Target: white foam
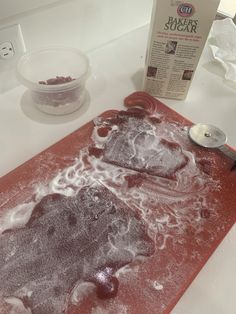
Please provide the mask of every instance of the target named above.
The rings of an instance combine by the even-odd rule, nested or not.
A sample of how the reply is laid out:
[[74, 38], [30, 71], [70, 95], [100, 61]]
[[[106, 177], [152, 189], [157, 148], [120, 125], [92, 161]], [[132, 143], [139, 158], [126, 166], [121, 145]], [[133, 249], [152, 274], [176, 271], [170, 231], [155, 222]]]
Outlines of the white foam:
[[3, 212], [3, 214], [1, 211], [0, 218], [0, 234], [4, 232], [6, 230], [17, 228], [24, 226], [26, 224], [30, 217], [35, 204], [34, 202], [29, 202], [31, 203], [21, 204], [19, 205], [14, 208], [11, 209]]
[[127, 306], [115, 300], [113, 300], [109, 303], [109, 307], [104, 307], [106, 306], [99, 305], [93, 308], [92, 309], [91, 314], [128, 314], [129, 312]]
[[5, 302], [11, 305], [11, 309], [9, 314], [32, 314], [31, 310], [30, 309], [26, 309], [23, 303], [20, 299], [13, 297], [7, 297], [9, 298], [5, 298]]
[[[208, 196], [210, 192], [220, 188], [219, 183], [203, 172], [197, 167], [194, 155], [189, 151], [185, 149], [184, 152], [189, 159], [188, 163], [184, 168], [177, 172], [177, 177], [175, 181], [162, 178], [152, 178], [152, 180], [155, 184], [147, 182], [140, 187], [137, 194], [135, 189], [132, 191], [126, 191], [126, 200], [132, 201], [138, 208], [142, 210], [143, 217], [149, 224], [150, 228], [155, 228], [155, 223], [151, 218], [151, 212], [146, 210], [146, 208], [155, 207], [160, 208], [167, 205], [172, 210], [168, 212], [168, 216], [175, 219], [175, 223], [168, 222], [165, 211], [160, 219], [164, 221], [158, 224], [158, 232], [161, 230], [160, 226], [164, 223], [162, 231], [168, 235], [167, 227], [172, 228], [178, 227], [176, 234], [181, 236], [189, 222], [197, 227], [200, 217], [199, 213], [201, 208], [213, 207], [213, 204], [208, 204]], [[175, 131], [168, 133], [169, 124], [161, 123], [161, 128], [158, 124], [158, 131], [161, 136], [168, 140], [180, 141], [184, 147], [188, 146], [188, 140], [186, 140], [186, 129], [180, 137], [180, 131], [178, 130], [176, 125], [170, 125]], [[164, 237], [163, 243], [162, 250], [165, 245], [166, 237]], [[117, 192], [118, 196], [122, 198], [122, 194]], [[198, 211], [197, 216], [193, 211]], [[128, 194], [130, 194], [131, 198], [127, 198]], [[189, 221], [185, 218], [189, 218]]]
[[[209, 193], [220, 188], [219, 182], [203, 172], [197, 167], [195, 156], [188, 149], [187, 129], [175, 124], [161, 123], [147, 131], [151, 134], [155, 134], [157, 143], [162, 138], [180, 143], [184, 153], [188, 158], [187, 165], [176, 173], [176, 179], [172, 180], [160, 177], [148, 176], [140, 187], [127, 188], [126, 176], [137, 175], [136, 171], [108, 164], [97, 158], [88, 155], [87, 148], [83, 149], [72, 165], [61, 171], [46, 185], [39, 185], [35, 187], [35, 202], [19, 205], [0, 215], [0, 233], [6, 230], [20, 227], [27, 223], [35, 204], [44, 196], [51, 193], [58, 193], [68, 196], [74, 196], [84, 186], [91, 185], [95, 182], [100, 182], [126, 203], [137, 208], [148, 225], [153, 239], [157, 240], [157, 250], [164, 251], [168, 246], [169, 240], [176, 247], [183, 242], [183, 236], [190, 223], [196, 236], [203, 226], [200, 222], [200, 209], [211, 207], [213, 215], [217, 215], [214, 211], [215, 204], [209, 204], [208, 197]], [[134, 257], [138, 250], [136, 246], [131, 246], [125, 240], [125, 235], [129, 230], [129, 221], [126, 228], [109, 238], [109, 250], [100, 247], [99, 256], [96, 256], [97, 262], [108, 254], [113, 254], [117, 249], [122, 247], [128, 250]], [[73, 289], [72, 302], [78, 304], [91, 293], [94, 288], [91, 284], [81, 283]], [[125, 314], [129, 312], [125, 305], [114, 302], [109, 303], [109, 308], [98, 306], [93, 309], [91, 314], [108, 314], [115, 310], [120, 314]], [[99, 137], [97, 133], [98, 126], [96, 126], [92, 137], [97, 147], [102, 148], [107, 138]], [[117, 275], [123, 277], [124, 271], [128, 278], [133, 275], [134, 269], [128, 267], [120, 269]], [[165, 283], [157, 279], [151, 284], [155, 290], [160, 291], [164, 289]], [[133, 151], [142, 155], [143, 147], [133, 146]], [[217, 228], [215, 232], [209, 235], [209, 241], [213, 240], [217, 232]], [[89, 267], [84, 260], [84, 273]], [[170, 277], [165, 280], [171, 282], [172, 275], [170, 269]], [[193, 259], [197, 258], [197, 252], [193, 252]], [[32, 242], [41, 241], [35, 237]], [[119, 128], [114, 125], [113, 130]], [[56, 284], [56, 277], [52, 284]], [[13, 249], [10, 254], [15, 254]], [[201, 245], [201, 240], [197, 240]]]
[[158, 291], [159, 291], [163, 290], [164, 286], [160, 283], [157, 281], [153, 281], [152, 284], [153, 288]]
[[76, 305], [79, 306], [79, 305], [84, 299], [85, 298], [95, 290], [95, 288], [93, 284], [88, 282], [80, 282], [82, 283], [77, 284], [75, 288], [73, 290], [71, 294], [71, 302]]

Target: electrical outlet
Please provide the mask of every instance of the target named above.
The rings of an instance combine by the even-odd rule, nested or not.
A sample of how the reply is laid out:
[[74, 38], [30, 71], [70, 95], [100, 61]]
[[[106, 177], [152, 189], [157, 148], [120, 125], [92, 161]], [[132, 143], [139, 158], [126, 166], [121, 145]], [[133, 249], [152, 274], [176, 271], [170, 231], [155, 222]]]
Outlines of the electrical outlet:
[[13, 46], [11, 42], [5, 42], [1, 44], [0, 45], [0, 57], [3, 59], [11, 59], [14, 55], [14, 50]]
[[26, 51], [23, 37], [20, 25], [16, 24], [17, 25], [13, 25], [0, 29], [0, 70], [4, 70], [15, 67], [16, 64], [20, 56]]

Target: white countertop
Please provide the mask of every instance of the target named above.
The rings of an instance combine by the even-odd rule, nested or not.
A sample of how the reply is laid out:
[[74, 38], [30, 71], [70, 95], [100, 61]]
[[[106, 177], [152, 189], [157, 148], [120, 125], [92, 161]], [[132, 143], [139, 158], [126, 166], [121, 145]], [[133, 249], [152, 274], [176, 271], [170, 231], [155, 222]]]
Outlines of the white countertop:
[[[137, 29], [88, 53], [91, 65], [92, 74], [88, 81], [87, 88], [90, 95], [90, 103], [85, 104], [81, 109], [73, 114], [59, 117], [46, 115], [31, 106], [28, 100], [28, 96], [23, 86], [19, 86], [5, 93], [0, 95], [0, 145], [1, 149], [0, 176], [4, 175], [41, 151], [81, 126], [102, 112], [109, 109], [123, 109], [123, 98], [134, 91], [141, 89], [142, 69], [144, 64], [148, 27], [146, 26]], [[231, 231], [212, 256], [171, 313], [176, 314], [233, 314], [236, 310], [235, 288], [236, 284], [236, 226]], [[236, 87], [232, 87], [223, 80], [222, 71], [214, 64], [210, 64], [208, 47], [206, 46], [186, 101], [179, 101], [162, 99], [162, 101], [186, 117], [194, 122], [205, 122], [213, 124], [224, 130], [228, 137], [228, 144], [236, 147], [235, 123], [236, 113]]]

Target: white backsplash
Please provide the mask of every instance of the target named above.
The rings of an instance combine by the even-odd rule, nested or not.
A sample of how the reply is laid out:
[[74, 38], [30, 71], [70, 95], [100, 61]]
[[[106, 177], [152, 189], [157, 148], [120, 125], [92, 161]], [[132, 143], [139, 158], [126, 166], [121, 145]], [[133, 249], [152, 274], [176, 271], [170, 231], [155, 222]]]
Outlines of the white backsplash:
[[113, 0], [67, 0], [54, 2], [56, 3], [33, 10], [2, 20], [0, 14], [0, 27], [16, 23], [20, 23], [22, 30], [27, 50], [35, 50], [42, 46], [55, 45], [61, 45], [77, 47], [84, 51], [88, 51], [100, 46], [116, 38], [149, 22], [151, 14], [152, 4], [152, 0], [125, 0], [121, 1]]
[[41, 1], [35, 0], [22, 0], [18, 1], [14, 0], [0, 0], [0, 9], [1, 7], [0, 14], [0, 20], [6, 19], [13, 16], [17, 14], [20, 14], [31, 10], [36, 9], [49, 4], [56, 2], [60, 0], [39, 0]]

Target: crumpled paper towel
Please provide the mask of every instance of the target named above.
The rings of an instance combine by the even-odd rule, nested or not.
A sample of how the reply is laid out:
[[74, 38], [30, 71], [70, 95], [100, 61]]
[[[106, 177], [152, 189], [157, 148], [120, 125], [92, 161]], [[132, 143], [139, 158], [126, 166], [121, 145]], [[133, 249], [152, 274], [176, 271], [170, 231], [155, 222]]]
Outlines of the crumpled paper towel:
[[211, 44], [209, 45], [213, 55], [214, 60], [218, 61], [222, 65], [225, 70], [225, 79], [232, 81], [236, 83], [236, 26], [231, 18], [226, 18], [222, 20], [218, 20], [214, 21], [212, 27], [211, 32], [209, 37]]

